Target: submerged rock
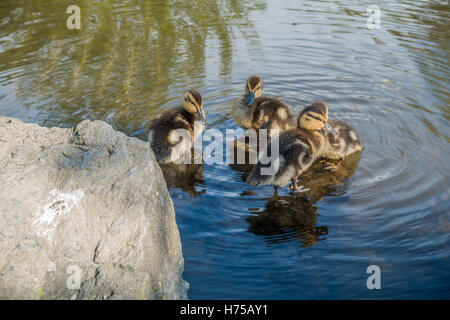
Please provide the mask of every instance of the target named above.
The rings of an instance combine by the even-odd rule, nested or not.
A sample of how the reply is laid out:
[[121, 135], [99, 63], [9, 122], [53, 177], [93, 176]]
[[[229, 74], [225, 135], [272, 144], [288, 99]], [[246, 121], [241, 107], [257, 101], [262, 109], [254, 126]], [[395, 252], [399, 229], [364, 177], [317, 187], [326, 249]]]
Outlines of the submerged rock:
[[74, 129], [46, 128], [33, 124], [25, 124], [17, 119], [0, 117], [0, 299], [186, 299], [188, 284], [181, 277], [184, 264], [179, 233], [176, 223], [173, 205], [162, 174], [148, 143], [115, 131], [110, 125], [100, 121], [83, 121]]

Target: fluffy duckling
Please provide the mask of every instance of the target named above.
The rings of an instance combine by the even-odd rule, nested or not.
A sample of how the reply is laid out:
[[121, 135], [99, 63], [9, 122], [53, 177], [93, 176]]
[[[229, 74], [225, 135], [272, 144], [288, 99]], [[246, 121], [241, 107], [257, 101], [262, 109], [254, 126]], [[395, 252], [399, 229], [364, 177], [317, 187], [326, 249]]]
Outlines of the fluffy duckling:
[[[325, 168], [331, 171], [336, 171], [347, 156], [363, 149], [363, 145], [357, 132], [349, 124], [337, 119], [329, 119], [328, 123], [330, 126], [336, 133], [331, 135], [327, 135], [325, 139], [325, 145], [321, 153], [320, 157], [325, 160]], [[327, 159], [334, 160], [338, 160], [337, 164], [332, 163]]]
[[294, 128], [296, 127], [296, 117], [284, 101], [278, 98], [266, 96], [262, 96], [263, 84], [262, 79], [257, 76], [251, 76], [247, 81], [245, 89], [245, 94], [234, 101], [232, 109], [232, 117], [239, 126], [245, 129], [267, 129], [269, 132], [269, 136], [272, 129], [278, 129], [281, 131]]
[[[186, 152], [190, 152], [196, 137], [202, 133], [206, 124], [206, 119], [205, 112], [203, 108], [203, 99], [201, 95], [198, 91], [192, 89], [185, 92], [181, 108], [167, 110], [159, 115], [151, 122], [148, 139], [151, 147], [155, 154], [156, 160], [160, 163], [165, 163], [176, 162], [182, 158]], [[178, 129], [184, 129], [190, 139], [185, 139], [181, 138]]]
[[[308, 191], [306, 190], [300, 190], [297, 185], [297, 177], [309, 168], [312, 164], [320, 155], [325, 145], [325, 136], [324, 131], [334, 133], [328, 124], [328, 109], [325, 103], [321, 102], [317, 102], [312, 105], [305, 108], [300, 114], [298, 118], [298, 128], [282, 132], [279, 137], [279, 141], [272, 140], [266, 149], [271, 150], [271, 143], [279, 143], [279, 155], [272, 163], [262, 164], [260, 158], [247, 179], [247, 183], [251, 185], [274, 185], [276, 191], [278, 186], [286, 185], [290, 180], [292, 184], [293, 191]], [[274, 174], [265, 175], [261, 172], [262, 168], [269, 169], [272, 165]]]

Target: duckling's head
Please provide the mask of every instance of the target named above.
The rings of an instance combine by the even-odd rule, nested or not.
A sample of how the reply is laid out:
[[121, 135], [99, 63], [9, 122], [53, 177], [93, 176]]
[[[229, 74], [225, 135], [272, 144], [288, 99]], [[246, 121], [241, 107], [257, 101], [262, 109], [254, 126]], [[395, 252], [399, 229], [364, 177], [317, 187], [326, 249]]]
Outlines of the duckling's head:
[[255, 99], [261, 96], [262, 95], [263, 85], [262, 79], [258, 76], [252, 76], [250, 77], [249, 77], [246, 84], [245, 93], [245, 103], [246, 105], [253, 104]]
[[191, 90], [186, 91], [184, 95], [183, 104], [183, 108], [188, 112], [193, 115], [195, 120], [197, 121], [201, 121], [202, 124], [206, 124], [206, 118], [205, 113], [203, 107], [203, 99], [201, 94], [197, 91], [193, 89], [189, 89]]
[[314, 131], [323, 130], [327, 132], [335, 133], [334, 131], [328, 123], [328, 107], [324, 102], [320, 101], [314, 103], [310, 106], [306, 107], [300, 114], [298, 118], [298, 127], [301, 128]]

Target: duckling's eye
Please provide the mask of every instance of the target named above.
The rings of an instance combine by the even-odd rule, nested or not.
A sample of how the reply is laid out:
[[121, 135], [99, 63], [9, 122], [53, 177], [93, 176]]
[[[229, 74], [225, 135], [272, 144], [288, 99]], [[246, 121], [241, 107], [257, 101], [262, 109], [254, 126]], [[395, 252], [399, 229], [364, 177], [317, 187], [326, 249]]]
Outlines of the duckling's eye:
[[316, 120], [324, 122], [325, 121], [321, 119], [310, 114], [306, 115]]
[[195, 105], [190, 98], [191, 97], [186, 97], [186, 101], [187, 101], [193, 105], [195, 106]]

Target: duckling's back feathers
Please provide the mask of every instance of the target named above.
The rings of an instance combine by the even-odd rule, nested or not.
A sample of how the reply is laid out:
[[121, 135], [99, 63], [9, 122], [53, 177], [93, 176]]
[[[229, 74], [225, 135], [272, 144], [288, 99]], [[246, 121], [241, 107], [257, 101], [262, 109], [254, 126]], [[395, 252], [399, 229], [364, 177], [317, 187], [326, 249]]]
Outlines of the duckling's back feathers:
[[262, 96], [254, 100], [255, 108], [253, 115], [252, 127], [256, 129], [263, 128], [271, 130], [272, 129], [276, 129], [283, 130], [292, 129], [296, 127], [296, 118], [294, 114], [286, 103], [282, 99], [268, 96]]
[[[278, 156], [272, 158], [272, 162], [268, 164], [263, 164], [260, 158], [246, 181], [251, 185], [284, 185], [288, 183], [292, 177], [298, 176], [309, 167], [316, 158], [318, 151], [323, 143], [320, 136], [313, 133], [307, 130], [299, 129], [293, 129], [282, 132], [279, 137], [279, 140], [273, 139], [267, 147], [268, 150], [272, 150], [272, 143], [279, 143], [279, 152]], [[263, 174], [262, 169], [267, 169], [273, 166], [273, 171], [269, 174]]]
[[[177, 152], [181, 154], [190, 149], [193, 142], [194, 132], [194, 120], [192, 116], [182, 108], [178, 108], [174, 109], [166, 110], [151, 122], [149, 130], [149, 142], [157, 161], [162, 163], [169, 162], [175, 147], [180, 143], [183, 143], [178, 146]], [[186, 142], [175, 134], [177, 129], [184, 129], [189, 137]]]
[[233, 102], [232, 117], [238, 125], [246, 129], [268, 129], [266, 130], [278, 129], [281, 131], [296, 128], [296, 117], [287, 104], [281, 99], [268, 96], [263, 96], [256, 98], [252, 104], [245, 105], [246, 97], [242, 96]]
[[325, 139], [325, 146], [321, 154], [321, 157], [331, 159], [340, 159], [345, 157], [357, 151], [361, 151], [363, 148], [359, 135], [356, 130], [352, 128], [349, 124], [337, 119], [329, 119], [328, 124], [337, 132], [334, 134], [328, 134]]

